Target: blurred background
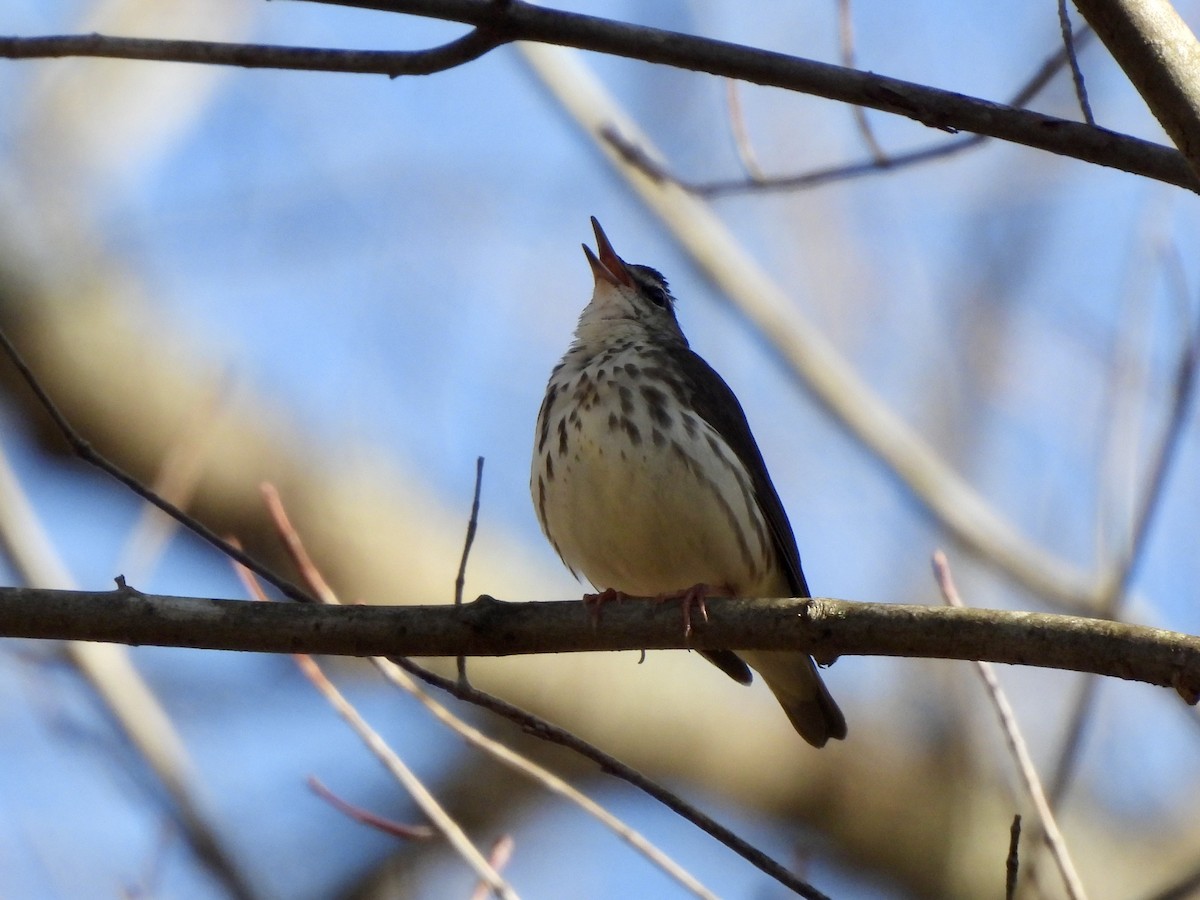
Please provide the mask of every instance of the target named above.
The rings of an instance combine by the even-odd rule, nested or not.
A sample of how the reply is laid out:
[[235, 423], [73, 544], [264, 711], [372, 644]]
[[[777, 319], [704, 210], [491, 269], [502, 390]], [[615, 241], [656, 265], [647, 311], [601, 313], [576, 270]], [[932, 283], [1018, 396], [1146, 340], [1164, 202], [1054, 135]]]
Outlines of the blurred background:
[[[788, 315], [804, 320], [1028, 549], [1026, 568], [1062, 576], [1047, 589], [963, 540], [943, 512], [850, 430], [706, 272], [723, 262], [690, 254], [566, 110], [516, 46], [447, 72], [404, 79], [91, 59], [5, 61], [0, 74], [0, 323], [83, 434], [125, 468], [177, 495], [202, 519], [288, 572], [259, 500], [259, 482], [275, 482], [319, 564], [346, 602], [450, 603], [479, 455], [486, 457], [479, 531], [465, 590], [510, 599], [567, 599], [583, 592], [541, 536], [527, 494], [532, 427], [550, 369], [565, 349], [593, 282], [580, 248], [595, 214], [622, 256], [666, 273], [691, 343], [739, 394], [791, 518], [813, 592], [846, 599], [940, 604], [929, 556], [944, 547], [966, 602], [976, 606], [1095, 613], [1112, 603], [1127, 620], [1199, 633], [1200, 428], [1179, 401], [1176, 378], [1198, 316], [1197, 201], [1180, 189], [996, 141], [934, 162], [797, 191], [749, 192], [703, 201], [787, 298]], [[191, 763], [187, 794], [223, 849], [227, 875], [202, 862], [174, 801], [115, 719], [86, 650], [11, 640], [0, 647], [0, 893], [14, 897], [468, 897], [475, 877], [440, 844], [405, 844], [348, 820], [305, 786], [313, 774], [343, 798], [400, 821], [421, 821], [417, 809], [284, 657], [147, 648], [121, 651], [150, 687]], [[1001, 896], [1012, 815], [1030, 814], [985, 695], [967, 663], [843, 658], [825, 674], [850, 723], [850, 740], [815, 752], [796, 739], [765, 688], [741, 688], [691, 654], [655, 652], [471, 661], [479, 684], [556, 721], [673, 788], [837, 897]], [[1000, 671], [1044, 778], [1059, 783], [1061, 823], [1091, 897], [1151, 897], [1200, 866], [1200, 738], [1195, 713], [1170, 692], [1110, 680], [1094, 686], [1075, 753], [1063, 751], [1086, 679], [1069, 673], [1010, 668]], [[245, 593], [224, 559], [148, 517], [135, 496], [72, 458], [6, 363], [0, 366], [0, 450], [6, 471], [3, 580], [107, 590], [118, 572], [145, 592], [240, 598]], [[589, 818], [471, 750], [362, 665], [341, 661], [329, 669], [359, 707], [484, 848], [506, 833], [516, 845], [505, 873], [523, 897], [683, 896], [679, 887]], [[1053, 4], [916, 2], [854, 5], [855, 54], [861, 68], [1003, 103], [1062, 45]], [[211, 0], [8, 3], [0, 15], [3, 34], [101, 33], [342, 48], [420, 49], [464, 34], [462, 25], [309, 4]], [[685, 179], [743, 178], [723, 80], [594, 54], [577, 54]], [[468, 708], [463, 716], [549, 765], [646, 834], [721, 896], [767, 900], [787, 891], [635, 790]], [[838, 5], [821, 3], [612, 2], [561, 4], [563, 8], [838, 62]], [[766, 173], [800, 173], [871, 158], [850, 107], [744, 84], [737, 93], [749, 140]], [[1099, 125], [1161, 142], [1162, 132], [1097, 41], [1079, 54]], [[903, 119], [867, 112], [876, 140], [890, 154], [954, 139]], [[1068, 71], [1059, 70], [1032, 108], [1080, 119]], [[1059, 878], [1042, 859], [1026, 896], [1061, 896]], [[1103, 588], [1126, 573], [1128, 591]]]

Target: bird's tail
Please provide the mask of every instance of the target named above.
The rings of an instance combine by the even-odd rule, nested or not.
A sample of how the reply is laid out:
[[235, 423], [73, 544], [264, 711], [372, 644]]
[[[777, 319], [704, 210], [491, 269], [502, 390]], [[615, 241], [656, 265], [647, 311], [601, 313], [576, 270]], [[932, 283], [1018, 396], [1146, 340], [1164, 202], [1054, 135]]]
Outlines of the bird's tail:
[[824, 683], [812, 658], [805, 654], [785, 651], [767, 651], [749, 652], [741, 651], [745, 661], [760, 674], [777, 699], [797, 732], [814, 747], [822, 747], [831, 739], [844, 739], [848, 733], [845, 718]]

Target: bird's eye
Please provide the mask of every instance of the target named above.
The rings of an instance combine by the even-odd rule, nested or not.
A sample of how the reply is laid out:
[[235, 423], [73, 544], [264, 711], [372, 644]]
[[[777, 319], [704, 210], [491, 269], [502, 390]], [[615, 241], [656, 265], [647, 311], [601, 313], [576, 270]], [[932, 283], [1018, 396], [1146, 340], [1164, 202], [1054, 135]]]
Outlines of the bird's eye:
[[660, 308], [667, 308], [669, 304], [668, 295], [665, 289], [656, 285], [645, 285], [644, 291], [648, 299], [653, 303]]

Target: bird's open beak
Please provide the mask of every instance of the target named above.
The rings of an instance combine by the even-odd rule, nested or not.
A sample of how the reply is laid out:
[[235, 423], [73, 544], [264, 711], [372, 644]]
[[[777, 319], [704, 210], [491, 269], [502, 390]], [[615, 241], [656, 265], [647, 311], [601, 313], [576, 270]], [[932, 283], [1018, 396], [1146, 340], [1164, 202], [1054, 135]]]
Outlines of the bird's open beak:
[[596, 238], [599, 257], [586, 245], [582, 247], [598, 284], [601, 279], [615, 286], [634, 287], [634, 281], [624, 261], [616, 254], [596, 218], [592, 216], [591, 220]]

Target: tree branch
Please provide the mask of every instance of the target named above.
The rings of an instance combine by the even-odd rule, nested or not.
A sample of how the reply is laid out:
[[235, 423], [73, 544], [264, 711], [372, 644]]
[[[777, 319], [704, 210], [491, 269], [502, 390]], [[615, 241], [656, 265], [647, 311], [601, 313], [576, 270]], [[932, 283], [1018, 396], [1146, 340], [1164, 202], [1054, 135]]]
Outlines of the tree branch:
[[572, 732], [501, 699], [462, 682], [444, 678], [406, 658], [397, 658], [394, 664], [414, 677], [459, 699], [475, 705], [509, 721], [539, 739], [564, 747], [597, 764], [601, 771], [620, 779], [645, 793], [684, 819], [690, 822], [768, 875], [806, 900], [830, 900], [826, 895], [769, 856], [675, 793], [596, 746], [580, 738]]
[[1191, 30], [1167, 0], [1075, 0], [1075, 4], [1104, 43], [1169, 136], [1196, 172], [1200, 172], [1200, 46]]
[[498, 30], [477, 27], [464, 36], [441, 46], [419, 51], [381, 51], [279, 46], [188, 40], [171, 40], [110, 36], [98, 34], [25, 37], [0, 36], [0, 58], [55, 58], [71, 56], [178, 62], [292, 70], [345, 72], [386, 75], [390, 77], [433, 74], [474, 60], [508, 41]]
[[323, 3], [410, 14], [503, 29], [510, 38], [589, 50], [791, 90], [904, 116], [928, 126], [950, 132], [967, 131], [1126, 171], [1200, 192], [1200, 181], [1176, 149], [1083, 124], [897, 79], [737, 44], [530, 5], [522, 2], [497, 3], [492, 0], [314, 0]]
[[[844, 163], [791, 175], [767, 175], [760, 170], [750, 172], [749, 178], [722, 178], [705, 181], [687, 179], [667, 170], [658, 160], [639, 145], [630, 141], [614, 127], [609, 127], [603, 135], [625, 160], [643, 170], [651, 178], [674, 182], [690, 193], [711, 198], [741, 194], [810, 189], [828, 184], [897, 170], [959, 154], [980, 147], [991, 139], [986, 135], [976, 134], [940, 141], [934, 145], [893, 154], [881, 154], [881, 148], [871, 138], [869, 158], [858, 162]], [[1094, 33], [1088, 25], [1077, 33], [1069, 35], [1070, 43], [1045, 60], [1031, 77], [1005, 104], [1015, 109], [1022, 109], [1048, 85], [1063, 65], [1074, 61], [1074, 52], [1083, 46]], [[736, 141], [740, 155], [745, 156], [744, 140], [739, 136]], [[731, 89], [737, 83], [730, 80]]]
[[677, 605], [634, 600], [606, 605], [597, 625], [579, 601], [504, 602], [485, 596], [463, 606], [333, 607], [147, 595], [123, 586], [110, 593], [0, 588], [0, 634], [9, 637], [86, 640], [230, 650], [364, 656], [482, 656], [636, 649], [803, 649], [826, 661], [843, 654], [977, 660], [1086, 672], [1174, 688], [1191, 704], [1200, 699], [1200, 638], [1175, 632], [1097, 619], [1037, 613], [854, 602], [834, 599], [709, 600], [709, 621], [696, 623], [691, 639], [685, 639]]
[[76, 55], [165, 60], [261, 67], [425, 75], [466, 62], [505, 42], [523, 40], [584, 49], [801, 92], [899, 115], [950, 133], [971, 132], [1113, 168], [1200, 192], [1200, 181], [1178, 150], [1096, 127], [888, 77], [737, 44], [540, 7], [511, 0], [318, 0], [324, 3], [430, 17], [475, 25], [476, 31], [446, 46], [426, 51], [357, 51], [121, 38], [90, 35], [25, 38], [0, 36], [0, 57], [17, 58]]

